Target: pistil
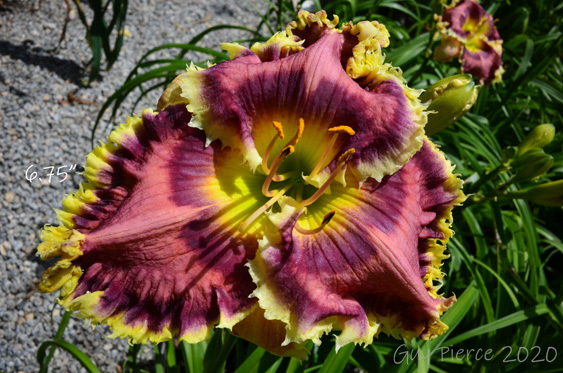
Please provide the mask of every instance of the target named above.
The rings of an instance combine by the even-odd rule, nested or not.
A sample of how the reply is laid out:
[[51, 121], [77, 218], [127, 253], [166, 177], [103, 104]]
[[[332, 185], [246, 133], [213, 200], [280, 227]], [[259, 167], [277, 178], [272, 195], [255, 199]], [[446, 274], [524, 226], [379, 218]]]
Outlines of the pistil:
[[313, 229], [307, 229], [303, 228], [297, 223], [295, 224], [294, 229], [300, 233], [304, 235], [310, 235], [318, 233], [323, 230], [325, 226], [329, 223], [336, 213], [337, 212], [333, 210], [326, 214], [323, 219], [322, 223], [317, 227]]
[[290, 184], [280, 190], [269, 200], [248, 217], [245, 221], [240, 224], [240, 230], [245, 232], [258, 217], [271, 207], [288, 191], [295, 185]]

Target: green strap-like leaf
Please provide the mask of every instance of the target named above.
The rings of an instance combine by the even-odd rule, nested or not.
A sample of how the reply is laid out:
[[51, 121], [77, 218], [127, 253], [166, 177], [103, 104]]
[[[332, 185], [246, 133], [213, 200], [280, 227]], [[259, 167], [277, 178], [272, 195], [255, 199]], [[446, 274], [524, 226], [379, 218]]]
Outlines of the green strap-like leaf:
[[516, 312], [495, 321], [481, 326], [461, 334], [449, 340], [448, 343], [452, 345], [458, 344], [470, 338], [483, 334], [510, 326], [545, 314], [550, 312], [549, 307], [545, 304], [540, 304], [540, 305]]
[[196, 344], [193, 344], [182, 341], [180, 344], [180, 346], [186, 366], [186, 372], [193, 373], [203, 373], [203, 363], [206, 350], [209, 343], [208, 341], [201, 342]]
[[72, 344], [68, 342], [61, 340], [53, 340], [51, 341], [47, 341], [42, 343], [39, 348], [37, 354], [37, 359], [40, 365], [40, 373], [46, 373], [48, 370], [48, 365], [44, 365], [44, 361], [46, 354], [46, 349], [50, 347], [55, 348], [60, 348], [66, 351], [72, 355], [89, 373], [99, 373], [100, 371], [86, 354]]
[[332, 349], [330, 353], [324, 362], [318, 373], [322, 373], [343, 372], [355, 348], [355, 344], [351, 343], [340, 348], [337, 354], [336, 349]]

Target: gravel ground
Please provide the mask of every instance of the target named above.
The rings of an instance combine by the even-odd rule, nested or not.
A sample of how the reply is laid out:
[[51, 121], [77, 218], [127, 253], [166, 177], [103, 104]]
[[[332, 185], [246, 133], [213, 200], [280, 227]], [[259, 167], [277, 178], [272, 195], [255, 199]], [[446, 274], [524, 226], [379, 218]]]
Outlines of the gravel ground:
[[[101, 104], [120, 85], [143, 53], [160, 44], [185, 42], [200, 31], [217, 24], [233, 24], [255, 26], [260, 19], [253, 14], [265, 5], [259, 0], [232, 2], [227, 0], [203, 1], [168, 1], [144, 0], [130, 1], [126, 24], [130, 35], [126, 37], [119, 59], [110, 72], [103, 73], [103, 79], [86, 88], [80, 83], [88, 77], [83, 65], [90, 59], [90, 51], [84, 38], [85, 30], [76, 17], [69, 23], [65, 39], [59, 52], [51, 52], [58, 42], [65, 18], [65, 6], [63, 0], [38, 0], [32, 1], [0, 0], [0, 286], [0, 372], [35, 372], [39, 370], [35, 355], [42, 342], [53, 338], [64, 310], [53, 302], [57, 294], [43, 294], [36, 291], [40, 276], [51, 263], [42, 262], [35, 254], [40, 228], [45, 224], [56, 224], [54, 208], [59, 208], [64, 195], [75, 191], [82, 178], [73, 171], [63, 183], [56, 175], [49, 183], [46, 167], [77, 166], [76, 171], [80, 170], [86, 155], [91, 149], [89, 138], [92, 125]], [[107, 327], [98, 326], [94, 331], [80, 319], [72, 319], [64, 335], [65, 339], [84, 351], [103, 372], [114, 372], [126, 356], [128, 348], [126, 341], [104, 338], [110, 333]], [[80, 372], [82, 367], [66, 353], [57, 351], [51, 365], [51, 372]], [[231, 41], [248, 35], [222, 32], [207, 36], [201, 45], [215, 47], [222, 41]], [[152, 348], [146, 345], [142, 350], [142, 359], [149, 362], [153, 357]], [[156, 107], [156, 93], [138, 107]], [[69, 101], [69, 92], [84, 102]], [[121, 107], [130, 110], [132, 98]], [[30, 182], [25, 177], [30, 176], [37, 172], [36, 178]], [[119, 120], [126, 118], [124, 111], [118, 115]]]

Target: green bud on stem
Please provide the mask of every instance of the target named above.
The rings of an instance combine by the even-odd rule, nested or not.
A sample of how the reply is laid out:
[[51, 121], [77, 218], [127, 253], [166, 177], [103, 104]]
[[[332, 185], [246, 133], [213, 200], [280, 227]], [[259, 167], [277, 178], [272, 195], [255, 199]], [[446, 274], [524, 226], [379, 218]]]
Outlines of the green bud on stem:
[[538, 153], [531, 157], [515, 175], [511, 181], [515, 183], [527, 181], [537, 178], [545, 174], [551, 167], [553, 165], [554, 159], [551, 155], [546, 154], [542, 152], [543, 153]]
[[519, 155], [517, 154], [515, 158], [510, 162], [510, 166], [516, 168], [520, 167], [528, 163], [532, 160], [540, 158], [545, 155], [546, 155], [542, 148], [533, 148], [524, 153]]
[[555, 127], [551, 124], [541, 124], [533, 129], [523, 140], [518, 147], [519, 149], [517, 155], [521, 155], [526, 153], [535, 148], [543, 148], [553, 141], [555, 133]]
[[505, 196], [513, 198], [518, 198], [525, 199], [537, 204], [547, 206], [563, 206], [563, 179], [554, 182], [550, 182], [534, 186], [523, 190], [506, 192]]
[[420, 97], [421, 102], [426, 102], [431, 100], [428, 110], [428, 121], [425, 127], [425, 131], [427, 135], [432, 135], [442, 130], [463, 116], [473, 105], [477, 98], [480, 86], [475, 84], [470, 74], [459, 74], [442, 79], [428, 88]]

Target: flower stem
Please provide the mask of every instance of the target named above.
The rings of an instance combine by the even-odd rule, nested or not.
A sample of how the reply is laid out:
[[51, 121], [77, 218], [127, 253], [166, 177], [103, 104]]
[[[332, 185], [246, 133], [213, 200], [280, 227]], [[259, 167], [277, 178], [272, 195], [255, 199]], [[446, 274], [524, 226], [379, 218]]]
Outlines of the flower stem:
[[[73, 313], [69, 311], [65, 311], [62, 318], [54, 338], [56, 342], [57, 341], [62, 340], [63, 335], [66, 328], [67, 327], [72, 314]], [[56, 349], [55, 347], [51, 347], [48, 354], [42, 362], [39, 362], [41, 366], [40, 373], [47, 373], [49, 364], [53, 357]]]

